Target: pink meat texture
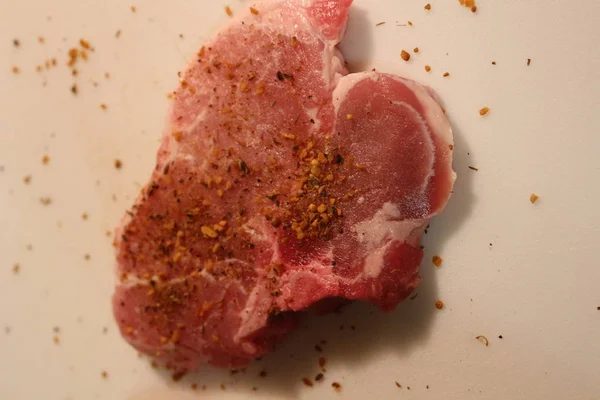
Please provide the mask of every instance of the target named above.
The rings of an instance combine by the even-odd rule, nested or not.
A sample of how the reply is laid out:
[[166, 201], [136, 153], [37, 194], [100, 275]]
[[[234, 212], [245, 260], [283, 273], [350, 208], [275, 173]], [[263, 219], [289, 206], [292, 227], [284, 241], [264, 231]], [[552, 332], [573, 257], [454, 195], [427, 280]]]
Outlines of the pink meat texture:
[[266, 353], [296, 325], [301, 311], [334, 299], [360, 300], [373, 303], [383, 310], [391, 310], [411, 293], [419, 282], [418, 269], [423, 255], [419, 242], [425, 226], [447, 204], [455, 178], [452, 168], [452, 132], [443, 111], [425, 87], [397, 76], [375, 72], [349, 74], [337, 45], [344, 34], [351, 0], [269, 0], [244, 10], [199, 51], [181, 79], [151, 178], [117, 231], [116, 241], [119, 280], [114, 297], [114, 312], [123, 336], [131, 345], [172, 369], [186, 372], [204, 363], [235, 369]]

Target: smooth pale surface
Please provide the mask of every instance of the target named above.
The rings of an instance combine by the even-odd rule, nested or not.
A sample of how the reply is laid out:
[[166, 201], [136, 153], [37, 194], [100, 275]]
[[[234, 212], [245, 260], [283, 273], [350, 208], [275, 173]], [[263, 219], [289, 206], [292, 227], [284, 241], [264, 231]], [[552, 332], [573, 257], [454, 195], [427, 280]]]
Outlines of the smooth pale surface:
[[[418, 297], [387, 316], [359, 303], [344, 309], [341, 314], [311, 318], [274, 353], [237, 375], [208, 368], [174, 385], [167, 374], [157, 373], [120, 338], [112, 318], [109, 300], [113, 289], [113, 252], [105, 232], [112, 229], [150, 174], [168, 106], [167, 92], [176, 86], [178, 72], [226, 17], [225, 1], [155, 0], [136, 3], [136, 14], [123, 1], [61, 0], [53, 1], [5, 0], [0, 18], [0, 167], [0, 258], [0, 399], [125, 399], [129, 400], [282, 398], [413, 399], [597, 399], [600, 392], [598, 369], [600, 362], [600, 269], [595, 265], [600, 247], [600, 210], [598, 206], [600, 62], [597, 46], [600, 3], [594, 0], [479, 1], [476, 16], [457, 1], [356, 0], [343, 48], [352, 67], [397, 73], [429, 84], [441, 97], [455, 129], [457, 185], [446, 213], [435, 219], [425, 238], [426, 253]], [[97, 50], [79, 69], [77, 98], [70, 91], [73, 79], [65, 65], [68, 49], [81, 38], [88, 39]], [[325, 380], [309, 389], [299, 379], [318, 374], [317, 358], [327, 357]], [[60, 66], [40, 75], [34, 66], [56, 56]], [[400, 51], [416, 48], [421, 50], [407, 63], [400, 58]], [[440, 270], [431, 265], [433, 254], [445, 259]], [[207, 384], [206, 391], [191, 392], [190, 383]], [[321, 355], [313, 347], [322, 338], [328, 340]], [[53, 343], [53, 327], [60, 327], [60, 346]], [[49, 195], [54, 202], [45, 208], [38, 199]], [[332, 380], [343, 384], [340, 395], [330, 387]], [[489, 348], [474, 338], [484, 334], [489, 340]], [[115, 157], [123, 160], [123, 170], [113, 168]], [[480, 118], [478, 110], [487, 105], [492, 111]], [[541, 198], [531, 206], [529, 196], [535, 191]], [[433, 306], [439, 298], [447, 305], [442, 311]], [[45, 153], [52, 157], [48, 167], [40, 162]], [[22, 265], [18, 276], [11, 271], [14, 262]], [[22, 182], [26, 174], [34, 176], [29, 186]], [[19, 50], [12, 46], [13, 37], [22, 41]], [[19, 76], [10, 72], [13, 64], [21, 68]], [[233, 10], [247, 5], [231, 0]], [[267, 378], [257, 377], [264, 367]], [[430, 1], [432, 11], [422, 9]]]

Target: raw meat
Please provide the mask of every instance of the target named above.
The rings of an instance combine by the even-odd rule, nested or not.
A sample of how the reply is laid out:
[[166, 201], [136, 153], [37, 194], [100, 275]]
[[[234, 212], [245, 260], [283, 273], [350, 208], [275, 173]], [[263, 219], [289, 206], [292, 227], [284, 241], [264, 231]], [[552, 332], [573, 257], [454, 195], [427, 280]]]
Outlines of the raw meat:
[[337, 46], [344, 32], [351, 0], [271, 0], [255, 6], [222, 30], [212, 43], [202, 48], [181, 79], [152, 177], [118, 230], [115, 242], [120, 280], [114, 296], [114, 312], [123, 335], [134, 347], [181, 372], [205, 363], [228, 368], [239, 367], [268, 352], [296, 323], [299, 311], [338, 298], [372, 302], [383, 310], [391, 310], [419, 284], [418, 268], [423, 254], [418, 241], [429, 220], [441, 211], [449, 198], [454, 180], [452, 168], [452, 133], [444, 114], [427, 89], [409, 80], [374, 72], [348, 75]]

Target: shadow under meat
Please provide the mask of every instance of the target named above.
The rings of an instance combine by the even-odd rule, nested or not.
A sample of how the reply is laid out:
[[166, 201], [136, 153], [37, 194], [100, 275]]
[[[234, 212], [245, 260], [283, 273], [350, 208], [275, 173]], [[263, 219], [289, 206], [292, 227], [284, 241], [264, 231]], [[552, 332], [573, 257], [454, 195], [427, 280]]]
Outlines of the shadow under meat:
[[346, 65], [350, 72], [361, 72], [367, 70], [372, 61], [373, 51], [373, 24], [367, 16], [367, 11], [356, 6], [350, 8], [348, 24], [346, 33], [340, 45], [346, 61]]

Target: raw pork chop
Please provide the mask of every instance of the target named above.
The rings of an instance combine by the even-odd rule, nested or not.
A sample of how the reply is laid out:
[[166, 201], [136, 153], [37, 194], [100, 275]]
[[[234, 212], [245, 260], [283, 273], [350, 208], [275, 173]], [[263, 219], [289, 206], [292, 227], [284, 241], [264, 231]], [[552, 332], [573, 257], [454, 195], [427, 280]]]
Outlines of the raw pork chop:
[[352, 0], [273, 0], [257, 5], [223, 29], [211, 43], [200, 50], [175, 93], [174, 104], [152, 177], [117, 232], [116, 246], [120, 279], [114, 298], [114, 311], [123, 335], [135, 348], [180, 371], [192, 369], [204, 362], [223, 367], [239, 367], [269, 351], [296, 323], [297, 313], [323, 300], [339, 298], [371, 302], [388, 311], [409, 295], [419, 282], [418, 269], [423, 254], [418, 241], [426, 224], [445, 206], [453, 186], [451, 129], [441, 109], [424, 87], [399, 77], [374, 72], [348, 75], [338, 48]]

